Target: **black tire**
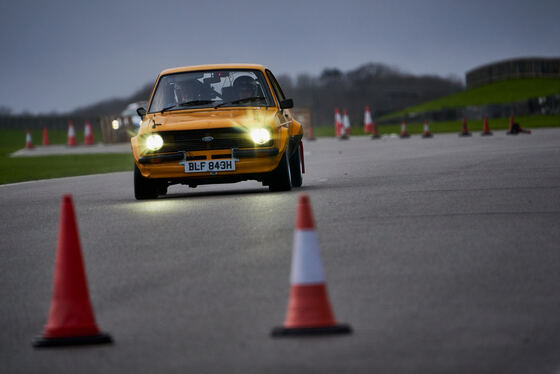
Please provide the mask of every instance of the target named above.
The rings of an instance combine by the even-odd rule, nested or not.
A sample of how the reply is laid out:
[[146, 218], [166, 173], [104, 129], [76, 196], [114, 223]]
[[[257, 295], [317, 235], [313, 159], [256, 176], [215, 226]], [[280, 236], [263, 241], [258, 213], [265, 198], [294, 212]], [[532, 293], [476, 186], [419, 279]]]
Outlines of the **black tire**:
[[301, 163], [300, 147], [298, 142], [296, 150], [290, 158], [289, 162], [290, 166], [291, 182], [292, 187], [301, 187], [303, 180], [302, 176]]
[[288, 160], [287, 151], [286, 149], [276, 169], [271, 172], [272, 176], [269, 188], [269, 190], [274, 192], [279, 191], [290, 191], [292, 186], [291, 182], [290, 167]]
[[158, 194], [158, 185], [156, 182], [142, 176], [136, 164], [134, 166], [134, 194], [136, 199], [139, 200], [153, 199], [157, 198]]

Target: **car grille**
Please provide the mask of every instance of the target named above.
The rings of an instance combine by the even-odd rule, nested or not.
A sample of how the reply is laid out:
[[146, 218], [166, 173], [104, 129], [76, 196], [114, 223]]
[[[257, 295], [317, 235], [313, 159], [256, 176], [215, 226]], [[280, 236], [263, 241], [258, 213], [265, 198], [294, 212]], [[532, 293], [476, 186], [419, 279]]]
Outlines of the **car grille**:
[[[239, 128], [220, 128], [216, 129], [193, 130], [179, 131], [163, 131], [158, 133], [163, 137], [164, 147], [157, 152], [195, 151], [239, 148], [254, 148], [254, 144], [250, 138], [247, 132]], [[202, 139], [208, 137], [213, 137], [212, 141], [203, 141]]]

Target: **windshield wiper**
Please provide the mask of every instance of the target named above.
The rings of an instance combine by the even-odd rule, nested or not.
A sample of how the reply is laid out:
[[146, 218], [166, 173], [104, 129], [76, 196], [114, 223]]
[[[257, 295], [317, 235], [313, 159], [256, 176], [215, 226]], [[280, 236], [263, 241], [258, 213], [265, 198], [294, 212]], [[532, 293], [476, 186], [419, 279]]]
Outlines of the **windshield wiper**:
[[179, 104], [179, 106], [189, 106], [204, 105], [213, 103], [213, 101], [211, 100], [194, 100], [185, 102]]
[[264, 100], [265, 98], [261, 96], [251, 96], [253, 97], [248, 97], [232, 101], [227, 102], [223, 102], [215, 105], [214, 108], [215, 109], [221, 106], [229, 104], [238, 104], [247, 101]]
[[164, 108], [159, 112], [162, 114], [166, 111], [176, 107], [176, 105], [172, 105], [168, 106]]

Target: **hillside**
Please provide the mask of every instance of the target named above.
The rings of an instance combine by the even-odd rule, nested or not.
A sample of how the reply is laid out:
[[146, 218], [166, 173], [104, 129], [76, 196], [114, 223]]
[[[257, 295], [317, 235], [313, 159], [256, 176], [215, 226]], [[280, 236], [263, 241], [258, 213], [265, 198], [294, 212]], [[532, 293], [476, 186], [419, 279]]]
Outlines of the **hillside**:
[[[334, 68], [325, 68], [320, 75], [301, 74], [296, 77], [285, 75], [277, 76], [285, 93], [294, 99], [296, 107], [302, 107], [311, 108], [313, 120], [316, 125], [331, 124], [334, 108], [347, 109], [351, 118], [360, 118], [363, 114], [363, 106], [370, 105], [374, 115], [379, 115], [462, 90], [463, 86], [459, 80], [434, 76], [417, 76], [402, 71], [394, 67], [377, 63], [368, 63], [351, 70], [344, 72]], [[153, 83], [149, 83], [127, 98], [114, 98], [95, 103], [89, 106], [76, 109], [70, 114], [75, 116], [90, 117], [108, 115], [115, 115], [121, 113], [129, 103], [148, 99]]]
[[535, 97], [552, 95], [560, 93], [560, 79], [544, 78], [531, 78], [527, 79], [520, 79], [496, 82], [490, 84], [469, 89], [397, 111], [381, 117], [380, 120], [398, 117], [408, 113], [415, 113], [432, 111], [436, 111], [445, 108], [453, 108], [471, 106], [477, 106], [513, 102], [527, 99]]

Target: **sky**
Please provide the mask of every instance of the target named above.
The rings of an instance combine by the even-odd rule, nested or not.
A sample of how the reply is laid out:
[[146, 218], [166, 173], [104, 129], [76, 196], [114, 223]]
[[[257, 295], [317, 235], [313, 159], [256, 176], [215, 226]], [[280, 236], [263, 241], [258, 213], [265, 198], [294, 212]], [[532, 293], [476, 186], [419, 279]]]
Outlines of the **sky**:
[[532, 56], [560, 56], [560, 1], [556, 0], [435, 0], [319, 1], [293, 0], [271, 1], [237, 0], [233, 1], [115, 0], [70, 0], [0, 0], [0, 107], [10, 108], [12, 113], [29, 112], [35, 114], [68, 111], [114, 97], [126, 97], [153, 80], [161, 70], [172, 67], [213, 63], [244, 62], [265, 64], [277, 75], [320, 74], [324, 68], [336, 68], [347, 71], [369, 62], [384, 63], [414, 74], [464, 77], [466, 71], [487, 63], [515, 57]]

